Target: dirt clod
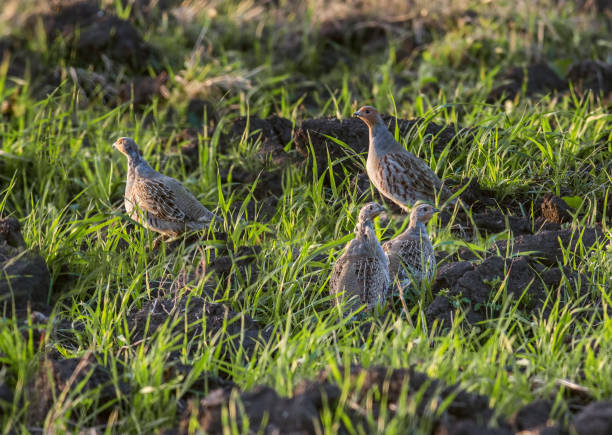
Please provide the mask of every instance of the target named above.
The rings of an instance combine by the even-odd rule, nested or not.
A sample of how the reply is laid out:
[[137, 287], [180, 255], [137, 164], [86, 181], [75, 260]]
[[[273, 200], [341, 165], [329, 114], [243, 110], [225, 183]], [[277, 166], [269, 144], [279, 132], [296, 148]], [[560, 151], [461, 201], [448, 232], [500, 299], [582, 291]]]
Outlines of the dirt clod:
[[465, 308], [467, 320], [472, 323], [484, 320], [492, 313], [499, 312], [501, 300], [496, 305], [493, 301], [501, 286], [505, 285], [505, 292], [516, 300], [521, 299], [519, 307], [529, 313], [542, 308], [547, 296], [546, 288], [557, 288], [561, 285], [569, 284], [573, 293], [578, 291], [581, 276], [567, 268], [561, 270], [557, 268], [548, 269], [536, 262], [525, 257], [509, 258], [505, 259], [497, 255], [486, 259], [479, 264], [467, 262], [449, 263], [441, 267], [432, 286], [432, 291], [439, 292], [443, 289], [448, 289], [447, 293], [437, 295], [426, 311], [427, 319], [432, 322], [437, 319], [448, 325], [457, 306]]
[[58, 396], [72, 394], [78, 391], [81, 395], [90, 394], [94, 402], [100, 406], [129, 393], [129, 386], [121, 381], [114, 383], [110, 368], [104, 366], [98, 363], [98, 358], [91, 354], [87, 354], [82, 358], [56, 359], [51, 357], [42, 361], [33, 382], [30, 386], [30, 398], [32, 402], [28, 408], [28, 421], [32, 424], [42, 422], [49, 411], [53, 406]]
[[474, 269], [474, 265], [469, 261], [460, 261], [444, 264], [438, 268], [436, 278], [432, 285], [432, 291], [435, 295], [445, 288], [451, 288], [465, 273]]
[[119, 88], [119, 97], [122, 102], [130, 102], [136, 107], [146, 106], [150, 104], [155, 96], [163, 96], [165, 85], [168, 80], [168, 74], [164, 71], [155, 77], [146, 76], [134, 78]]
[[547, 424], [549, 417], [552, 412], [552, 405], [549, 401], [543, 400], [537, 400], [522, 407], [515, 415], [512, 420], [513, 426], [516, 431], [543, 429]]
[[574, 430], [580, 435], [609, 435], [612, 431], [612, 401], [603, 401], [593, 403], [587, 406], [577, 415], [575, 417], [572, 423]]
[[244, 246], [237, 249], [235, 253], [217, 257], [206, 267], [207, 271], [213, 271], [221, 278], [228, 278], [234, 269], [241, 275], [257, 273], [257, 268], [253, 263], [256, 259], [257, 255], [261, 252], [261, 246], [248, 247], [250, 246]]
[[498, 101], [502, 96], [506, 100], [512, 99], [522, 91], [524, 83], [526, 87], [525, 92], [527, 96], [545, 93], [552, 91], [560, 91], [567, 88], [567, 84], [547, 63], [536, 63], [525, 68], [521, 67], [515, 67], [504, 73], [499, 80], [504, 83], [493, 89], [491, 91], [487, 98], [487, 102], [492, 103]]
[[579, 94], [582, 94], [589, 90], [597, 95], [602, 94], [605, 99], [609, 98], [612, 93], [612, 64], [606, 63], [599, 61], [588, 60], [573, 64], [569, 69], [567, 74], [568, 80], [574, 84]]
[[[202, 297], [188, 295], [172, 299], [156, 298], [146, 303], [142, 308], [128, 317], [128, 322], [135, 341], [152, 336], [160, 327], [168, 322], [171, 329], [177, 333], [185, 331], [185, 325], [189, 326], [185, 333], [186, 339], [194, 344], [198, 341], [203, 341], [209, 345], [222, 345], [221, 357], [228, 356], [231, 348], [235, 349], [242, 348], [247, 357], [251, 355], [261, 342], [265, 342], [269, 337], [252, 318], [246, 315], [234, 312], [229, 306], [223, 304], [206, 302]], [[215, 336], [220, 333], [220, 337]]]
[[[488, 404], [488, 398], [482, 395], [469, 393], [463, 390], [457, 385], [446, 385], [442, 382], [412, 368], [393, 369], [381, 366], [376, 366], [366, 369], [356, 366], [350, 368], [350, 377], [355, 389], [352, 392], [352, 401], [358, 404], [371, 407], [375, 419], [382, 411], [382, 406], [386, 406], [386, 413], [393, 414], [400, 404], [403, 392], [407, 393], [408, 397], [419, 396], [416, 413], [421, 415], [432, 407], [436, 407], [446, 400], [451, 400], [447, 407], [440, 414], [440, 423], [453, 426], [462, 421], [472, 422], [484, 425], [492, 419], [493, 411]], [[319, 381], [329, 381], [333, 378], [329, 372], [322, 372], [319, 376]], [[381, 396], [375, 395], [371, 396], [371, 392], [378, 392]], [[378, 397], [371, 403], [367, 403], [373, 397]], [[499, 424], [506, 425], [500, 419]], [[382, 394], [386, 400], [382, 401]], [[340, 368], [341, 373], [345, 370]]]
[[231, 175], [231, 182], [241, 184], [251, 189], [254, 183], [257, 183], [253, 191], [253, 197], [259, 201], [268, 200], [272, 197], [279, 197], [283, 195], [282, 172], [279, 168], [269, 168], [256, 172], [234, 167], [228, 168], [220, 168], [220, 174], [221, 182], [224, 183], [230, 182]]
[[256, 116], [247, 117], [239, 117], [233, 123], [225, 140], [226, 144], [230, 144], [234, 141], [240, 140], [245, 131], [254, 141], [260, 140], [261, 144], [259, 154], [262, 161], [270, 161], [276, 165], [283, 165], [290, 162], [291, 158], [284, 150], [284, 146], [291, 141], [293, 124], [289, 119], [273, 116], [263, 119]]
[[33, 306], [46, 306], [50, 283], [50, 276], [44, 259], [38, 254], [26, 248], [18, 220], [12, 218], [0, 219], [0, 271], [2, 275], [0, 279], [0, 306], [10, 307], [14, 299], [16, 310], [24, 310], [29, 302]]
[[543, 197], [541, 208], [541, 213], [544, 219], [549, 222], [560, 224], [568, 222], [571, 222], [572, 218], [571, 214], [572, 210], [564, 200], [553, 194], [548, 194]]
[[[251, 391], [240, 394], [240, 401], [243, 407], [239, 410], [240, 415], [236, 420], [239, 425], [243, 417], [248, 419], [250, 428], [262, 429], [262, 422], [266, 421], [264, 433], [269, 434], [297, 434], [316, 433], [316, 428], [320, 426], [320, 413], [325, 403], [334, 403], [340, 396], [340, 391], [338, 387], [326, 384], [310, 383], [300, 392], [289, 398], [279, 396], [274, 390], [268, 387], [258, 387]], [[230, 401], [230, 393], [225, 390], [216, 390], [200, 401], [196, 413], [196, 417], [204, 431], [208, 433], [221, 433], [223, 429], [222, 411]], [[183, 417], [178, 433], [188, 433], [189, 413]]]
[[[522, 235], [515, 238], [508, 252], [509, 256], [521, 252], [533, 252], [530, 256], [537, 258], [544, 263], [549, 264], [556, 264], [563, 259], [563, 248], [568, 248], [572, 252], [579, 252], [583, 248], [585, 252], [589, 249], [603, 237], [602, 231], [593, 228], [585, 228], [568, 229], [553, 231], [544, 231], [531, 235]], [[508, 241], [497, 241], [493, 247], [493, 251], [498, 250], [503, 253], [507, 252]]]
[[[191, 384], [187, 396], [203, 395], [218, 389], [221, 389], [228, 392], [237, 387], [236, 384], [231, 380], [222, 378], [209, 372], [204, 371], [199, 373], [193, 382]], [[168, 381], [175, 378], [179, 378], [184, 380], [193, 375], [194, 371], [194, 366], [176, 361], [171, 362], [173, 363], [168, 364], [164, 372], [164, 380]]]
[[507, 435], [515, 434], [511, 430], [505, 427], [501, 428], [495, 427], [488, 427], [483, 424], [479, 424], [473, 421], [467, 420], [469, 421], [459, 421], [443, 422], [434, 433], [434, 435]]
[[61, 2], [50, 12], [40, 15], [31, 16], [28, 20], [30, 28], [35, 28], [37, 21], [41, 20], [47, 37], [52, 41], [61, 36], [64, 41], [75, 49], [78, 59], [86, 63], [99, 63], [102, 55], [120, 64], [128, 64], [135, 70], [146, 71], [146, 61], [153, 51], [151, 47], [143, 40], [138, 32], [130, 22], [121, 19], [98, 8], [98, 1], [84, 0], [82, 1], [73, 1]]
[[488, 207], [492, 207], [495, 206], [494, 195], [493, 191], [486, 189], [481, 186], [476, 178], [472, 178], [470, 179], [462, 179], [455, 190], [461, 190], [465, 185], [465, 188], [460, 195], [461, 200], [471, 209], [474, 211], [481, 211]]
[[[443, 430], [460, 426], [481, 428], [486, 433], [509, 434], [510, 425], [503, 419], [493, 419], [493, 410], [488, 406], [488, 397], [466, 392], [456, 385], [447, 386], [441, 382], [413, 369], [393, 369], [377, 366], [366, 369], [354, 365], [349, 371], [351, 382], [350, 402], [353, 411], [365, 406], [372, 407], [376, 419], [383, 411], [391, 416], [396, 412], [405, 393], [410, 397], [419, 397], [416, 412], [420, 414], [449, 400], [444, 410], [440, 411], [437, 434], [461, 432]], [[280, 397], [273, 389], [263, 386], [257, 387], [251, 391], [240, 393], [239, 397], [242, 407], [237, 407], [240, 413], [237, 422], [242, 421], [242, 417], [248, 419], [250, 429], [263, 429], [265, 433], [291, 434], [302, 433], [315, 433], [320, 423], [320, 415], [324, 405], [332, 409], [340, 396], [340, 390], [331, 371], [323, 371], [313, 381], [304, 381], [296, 387], [292, 398]], [[182, 416], [178, 433], [187, 433], [190, 418], [196, 417], [203, 430], [214, 434], [222, 430], [222, 413], [232, 401], [231, 391], [220, 389], [212, 392]], [[356, 410], [352, 418], [356, 427], [368, 428], [368, 422]], [[497, 433], [486, 425], [492, 420], [500, 428]], [[262, 427], [265, 414], [268, 418], [266, 425]], [[339, 367], [340, 374], [346, 371]]]
[[498, 210], [489, 210], [482, 213], [474, 213], [473, 216], [474, 223], [479, 230], [483, 230], [487, 232], [497, 233], [510, 229], [514, 235], [528, 234], [532, 234], [532, 225], [529, 219], [518, 216], [513, 216], [505, 214]]

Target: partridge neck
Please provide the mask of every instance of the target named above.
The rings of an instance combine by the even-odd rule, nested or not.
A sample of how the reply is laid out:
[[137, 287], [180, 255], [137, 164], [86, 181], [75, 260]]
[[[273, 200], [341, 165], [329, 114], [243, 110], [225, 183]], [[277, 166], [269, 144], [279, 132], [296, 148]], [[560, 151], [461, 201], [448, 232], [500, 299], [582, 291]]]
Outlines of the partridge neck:
[[378, 153], [383, 153], [388, 152], [393, 150], [397, 144], [392, 134], [387, 128], [381, 120], [374, 125], [370, 127], [369, 131], [370, 135], [369, 140], [370, 138], [370, 152], [374, 151]]
[[415, 230], [420, 232], [421, 233], [427, 233], [426, 225], [422, 222], [417, 219], [411, 219], [408, 229], [413, 231]]
[[134, 168], [138, 166], [143, 166], [150, 167], [146, 161], [137, 151], [134, 151], [128, 155], [128, 162], [129, 168]]

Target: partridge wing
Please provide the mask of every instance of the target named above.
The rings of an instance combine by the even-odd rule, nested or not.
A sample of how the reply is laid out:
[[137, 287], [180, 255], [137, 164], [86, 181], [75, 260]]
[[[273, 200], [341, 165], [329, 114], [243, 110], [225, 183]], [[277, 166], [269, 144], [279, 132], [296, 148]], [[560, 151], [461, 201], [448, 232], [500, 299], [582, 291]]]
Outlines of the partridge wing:
[[186, 220], [196, 222], [209, 222], [216, 218], [214, 214], [198, 201], [196, 197], [180, 182], [174, 179], [167, 177], [167, 184], [174, 194], [177, 206], [184, 212]]
[[442, 191], [443, 197], [447, 195], [448, 190], [443, 186], [441, 181], [433, 171], [425, 162], [414, 155], [406, 151], [386, 154], [383, 158], [385, 162], [391, 187], [407, 192], [414, 192], [417, 198], [422, 197], [433, 197], [436, 192]]
[[154, 216], [159, 219], [175, 222], [184, 223], [185, 219], [185, 213], [177, 203], [177, 199], [174, 190], [160, 179], [152, 179], [138, 178], [134, 183], [132, 191], [132, 195], [137, 206], [144, 211]]

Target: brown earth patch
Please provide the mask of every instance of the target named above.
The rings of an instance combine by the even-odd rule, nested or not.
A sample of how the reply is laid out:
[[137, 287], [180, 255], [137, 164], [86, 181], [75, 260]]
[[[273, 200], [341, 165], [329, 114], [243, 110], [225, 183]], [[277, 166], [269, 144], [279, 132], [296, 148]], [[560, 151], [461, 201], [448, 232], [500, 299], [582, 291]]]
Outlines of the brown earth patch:
[[[394, 369], [376, 366], [368, 369], [353, 366], [349, 371], [351, 385], [349, 414], [354, 427], [368, 428], [369, 424], [360, 411], [366, 406], [372, 406], [375, 419], [383, 412], [393, 416], [401, 403], [402, 393], [418, 401], [416, 414], [421, 415], [428, 409], [438, 406], [446, 400], [450, 402], [437, 419], [436, 433], [443, 434], [445, 429], [463, 423], [484, 430], [492, 419], [501, 427], [509, 429], [509, 424], [502, 419], [495, 419], [486, 396], [464, 392], [458, 385], [446, 386], [441, 382], [413, 369]], [[314, 433], [320, 426], [320, 414], [325, 407], [333, 410], [339, 400], [341, 392], [330, 372], [321, 372], [315, 380], [302, 382], [294, 391], [293, 398], [280, 397], [272, 388], [262, 386], [236, 395], [243, 406], [238, 408], [240, 416], [236, 421], [248, 420], [250, 428], [254, 430], [263, 429], [263, 433], [291, 434], [302, 433]], [[194, 405], [181, 418], [178, 429], [166, 433], [187, 433], [190, 419], [195, 417], [205, 431], [212, 433], [220, 432], [223, 428], [222, 411], [232, 402], [232, 393], [226, 390], [216, 390]], [[340, 374], [345, 368], [339, 367]], [[267, 414], [268, 420], [263, 419]]]
[[191, 172], [197, 169], [199, 161], [199, 130], [195, 128], [185, 128], [178, 132], [172, 139], [171, 144], [172, 148], [179, 148], [180, 155], [182, 156], [186, 171]]
[[541, 209], [541, 216], [548, 222], [560, 224], [572, 221], [572, 208], [568, 206], [564, 200], [553, 194], [548, 194], [543, 197], [540, 209]]
[[[250, 428], [258, 430], [262, 428], [266, 434], [299, 434], [316, 433], [316, 428], [320, 427], [319, 416], [325, 403], [334, 403], [339, 398], [340, 392], [337, 387], [330, 385], [320, 385], [316, 383], [308, 383], [291, 398], [281, 397], [272, 388], [263, 386], [238, 394], [243, 407], [239, 411], [240, 417], [236, 419], [237, 425], [242, 426], [242, 417], [248, 420]], [[172, 433], [185, 434], [189, 433], [189, 421], [195, 417], [202, 429], [207, 433], [222, 433], [224, 428], [222, 414], [230, 402], [231, 393], [226, 390], [217, 390], [212, 392], [198, 403], [193, 405], [193, 410], [184, 414], [177, 429], [166, 433]]]
[[40, 19], [48, 39], [53, 42], [57, 37], [61, 37], [70, 47], [74, 48], [78, 60], [86, 64], [95, 64], [100, 62], [100, 55], [104, 54], [107, 58], [121, 65], [129, 65], [133, 70], [146, 72], [147, 60], [154, 52], [153, 48], [145, 42], [132, 24], [113, 15], [106, 11], [99, 9], [97, 0], [83, 0], [81, 1], [64, 1], [53, 5], [50, 11], [46, 13], [33, 15], [27, 19], [26, 26], [34, 29]]
[[536, 94], [544, 94], [553, 91], [561, 91], [567, 89], [567, 84], [547, 63], [538, 63], [524, 67], [515, 67], [509, 70], [496, 80], [504, 83], [491, 90], [487, 98], [487, 103], [492, 103], [499, 100], [503, 97], [504, 100], [511, 100], [525, 88], [525, 95], [530, 96]]
[[470, 179], [463, 179], [456, 183], [453, 183], [451, 179], [449, 185], [454, 191], [465, 188], [460, 195], [462, 201], [468, 208], [475, 212], [479, 212], [492, 207], [496, 207], [495, 195], [494, 191], [482, 187], [476, 178], [472, 178]]
[[130, 102], [137, 108], [151, 104], [155, 96], [163, 96], [169, 94], [166, 88], [166, 84], [168, 80], [168, 75], [164, 70], [160, 74], [155, 77], [145, 76], [133, 78], [126, 83], [119, 87], [118, 93], [121, 102]]
[[532, 431], [539, 434], [549, 426], [549, 419], [552, 413], [552, 403], [546, 400], [537, 400], [524, 406], [513, 416], [511, 420], [513, 427], [517, 432], [524, 431]]
[[[42, 423], [49, 412], [56, 408], [60, 412], [61, 401], [78, 392], [79, 395], [88, 395], [92, 398], [91, 409], [98, 409], [98, 407], [111, 402], [121, 400], [122, 396], [129, 394], [130, 387], [121, 381], [114, 383], [111, 369], [99, 363], [101, 359], [88, 352], [81, 358], [62, 359], [49, 357], [42, 361], [34, 379], [29, 388], [29, 398], [31, 402], [28, 408], [28, 422], [32, 425]], [[104, 422], [116, 404], [106, 408], [99, 416], [102, 422]]]
[[[295, 59], [300, 70], [308, 74], [319, 74], [324, 71], [328, 71], [340, 64], [351, 65], [356, 59], [356, 54], [386, 49], [391, 38], [396, 42], [398, 59], [402, 59], [410, 55], [414, 49], [431, 39], [431, 22], [418, 18], [414, 19], [393, 17], [386, 18], [356, 11], [352, 13], [330, 17], [317, 23], [317, 32], [307, 35], [300, 31], [289, 32], [279, 43], [278, 54], [283, 57], [290, 56]], [[305, 37], [310, 40], [306, 51], [304, 44]], [[317, 53], [315, 63], [310, 53]]]
[[205, 268], [206, 271], [213, 271], [217, 275], [219, 279], [237, 279], [237, 275], [244, 277], [251, 276], [250, 281], [256, 282], [259, 270], [256, 263], [257, 256], [261, 251], [261, 246], [244, 246], [238, 248], [234, 253], [230, 253], [216, 257]]
[[0, 279], [0, 306], [5, 315], [10, 315], [13, 304], [17, 311], [26, 311], [28, 306], [37, 307], [46, 307], [50, 286], [50, 275], [44, 259], [34, 251], [27, 249], [18, 220], [14, 218], [0, 219], [0, 271], [2, 275]]
[[529, 234], [533, 234], [533, 224], [530, 219], [520, 216], [514, 216], [506, 214], [498, 210], [488, 210], [481, 213], [472, 213], [473, 222], [478, 229], [487, 233], [497, 233], [505, 231], [507, 229], [511, 230], [514, 235]]
[[581, 95], [590, 90], [593, 94], [602, 95], [604, 99], [609, 100], [612, 98], [612, 64], [591, 60], [574, 63], [568, 71], [567, 76], [569, 81], [574, 84], [576, 90]]
[[233, 122], [227, 135], [224, 141], [227, 147], [233, 142], [238, 141], [246, 133], [248, 137], [255, 141], [261, 141], [259, 152], [260, 159], [265, 162], [270, 161], [274, 164], [282, 166], [292, 161], [291, 157], [284, 151], [284, 146], [288, 144], [292, 138], [293, 123], [290, 120], [276, 116], [272, 116], [265, 119], [254, 116], [245, 117], [241, 116]]
[[522, 252], [533, 252], [529, 257], [536, 258], [544, 264], [554, 265], [563, 260], [563, 252], [562, 248], [569, 248], [569, 251], [581, 256], [587, 253], [590, 248], [604, 237], [602, 231], [595, 228], [590, 228], [585, 227], [581, 228], [546, 231], [542, 231], [533, 235], [527, 234], [516, 237], [510, 245], [508, 250], [508, 241], [499, 241], [495, 243], [492, 249], [493, 252], [497, 251], [511, 255], [515, 255]]
[[[254, 351], [269, 339], [269, 335], [249, 316], [234, 312], [229, 306], [223, 304], [206, 302], [202, 297], [185, 295], [172, 298], [157, 298], [145, 303], [142, 308], [128, 316], [128, 321], [134, 342], [145, 340], [153, 335], [160, 327], [168, 322], [173, 333], [185, 333], [186, 339], [192, 346], [197, 347], [197, 343], [202, 341], [210, 345], [222, 346], [220, 357], [230, 358], [231, 354], [241, 348], [246, 356], [250, 357]], [[215, 334], [223, 334], [216, 338]], [[188, 325], [186, 333], [185, 325]]]
[[439, 269], [435, 280], [432, 285], [432, 294], [437, 295], [432, 303], [427, 307], [426, 313], [429, 323], [436, 319], [450, 326], [452, 316], [458, 305], [466, 310], [466, 319], [471, 323], [480, 322], [498, 313], [501, 307], [501, 298], [495, 302], [495, 297], [501, 287], [505, 286], [504, 293], [512, 296], [519, 304], [519, 308], [529, 313], [541, 310], [548, 296], [547, 289], [565, 288], [572, 294], [580, 293], [580, 283], [584, 284], [587, 278], [573, 271], [569, 267], [548, 269], [536, 262], [525, 257], [507, 258], [492, 256], [479, 263], [466, 261], [443, 264]]
[[612, 433], [612, 401], [593, 402], [587, 406], [573, 418], [571, 425], [572, 429], [579, 435], [608, 435]]
[[220, 168], [220, 179], [223, 184], [230, 182], [245, 186], [250, 189], [254, 183], [257, 183], [253, 191], [253, 197], [259, 201], [267, 200], [274, 198], [274, 204], [276, 204], [276, 199], [283, 195], [282, 184], [282, 171], [278, 168], [269, 168], [256, 172], [237, 167], [232, 167]]

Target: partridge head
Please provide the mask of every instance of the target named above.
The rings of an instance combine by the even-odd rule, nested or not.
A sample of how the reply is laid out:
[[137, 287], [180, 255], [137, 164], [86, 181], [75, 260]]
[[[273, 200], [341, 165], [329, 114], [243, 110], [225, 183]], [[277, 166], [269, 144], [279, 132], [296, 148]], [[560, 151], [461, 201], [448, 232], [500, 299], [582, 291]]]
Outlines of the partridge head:
[[440, 210], [436, 208], [429, 204], [425, 204], [421, 203], [423, 204], [419, 204], [412, 209], [410, 217], [410, 226], [416, 226], [417, 223], [422, 223], [420, 224], [426, 225], [433, 216], [434, 214], [439, 212]]
[[384, 124], [384, 122], [378, 111], [372, 106], [363, 106], [353, 114], [360, 119], [370, 128], [375, 127], [379, 123]]
[[140, 152], [138, 146], [135, 141], [131, 138], [127, 137], [122, 137], [113, 142], [113, 147], [129, 158], [136, 158], [140, 157]]
[[371, 221], [385, 211], [383, 206], [375, 202], [370, 202], [361, 208], [358, 218], [358, 222], [364, 223], [365, 222]]

